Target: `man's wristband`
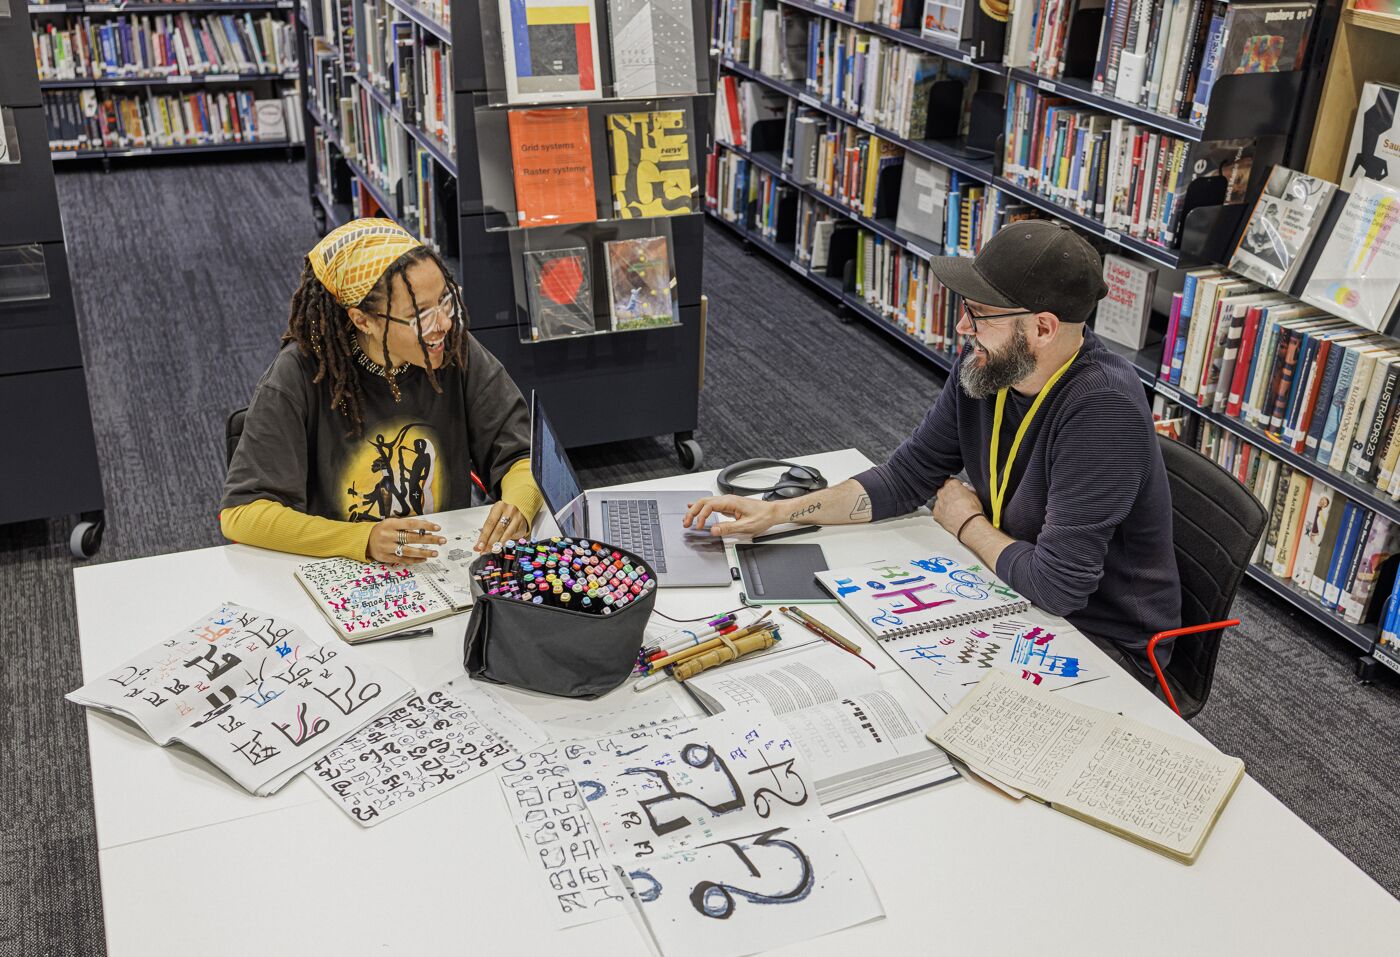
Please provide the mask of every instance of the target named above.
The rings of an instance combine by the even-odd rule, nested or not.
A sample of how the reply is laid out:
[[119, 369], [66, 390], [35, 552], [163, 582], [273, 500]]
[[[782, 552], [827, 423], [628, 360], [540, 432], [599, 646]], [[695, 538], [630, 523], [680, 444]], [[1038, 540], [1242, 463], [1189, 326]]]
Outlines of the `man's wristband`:
[[959, 528], [956, 534], [956, 537], [960, 544], [962, 544], [962, 535], [967, 526], [974, 520], [976, 519], [985, 517], [983, 513], [977, 513], [968, 517]]

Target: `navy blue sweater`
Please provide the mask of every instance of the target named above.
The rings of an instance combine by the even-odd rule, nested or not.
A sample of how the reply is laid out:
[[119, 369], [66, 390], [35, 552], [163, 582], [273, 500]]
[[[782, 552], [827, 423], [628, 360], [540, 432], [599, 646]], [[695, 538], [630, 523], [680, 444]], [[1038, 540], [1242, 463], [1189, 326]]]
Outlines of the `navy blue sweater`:
[[[1001, 530], [1014, 539], [997, 560], [996, 574], [1041, 609], [1064, 617], [1085, 633], [1110, 640], [1126, 652], [1140, 654], [1153, 633], [1180, 625], [1180, 593], [1173, 548], [1170, 490], [1141, 381], [1126, 361], [1107, 350], [1088, 328], [1083, 346], [1074, 362], [1045, 398], [1020, 447], [1003, 507]], [[929, 502], [948, 477], [965, 471], [990, 517], [989, 466], [995, 398], [971, 400], [958, 385], [959, 363], [923, 422], [886, 462], [854, 477], [870, 496], [874, 520], [908, 513]], [[1016, 430], [1034, 398], [1009, 389], [1000, 444], [1002, 467]]]

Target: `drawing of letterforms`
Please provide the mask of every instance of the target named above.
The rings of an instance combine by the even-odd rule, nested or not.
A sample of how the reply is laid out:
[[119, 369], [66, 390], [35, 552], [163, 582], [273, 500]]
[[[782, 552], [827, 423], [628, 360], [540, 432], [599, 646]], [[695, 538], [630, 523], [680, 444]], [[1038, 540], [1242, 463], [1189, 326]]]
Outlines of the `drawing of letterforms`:
[[[668, 772], [651, 768], [631, 768], [624, 771], [624, 775], [641, 775], [657, 782], [666, 790], [665, 794], [640, 800], [639, 805], [647, 816], [654, 834], [661, 836], [692, 824], [691, 820], [682, 813], [684, 804], [677, 806], [674, 802], [692, 801], [717, 816], [746, 807], [746, 799], [727, 765], [711, 746], [693, 743], [684, 745], [681, 750], [681, 759], [686, 765], [697, 770], [713, 768], [728, 790], [728, 796], [718, 803], [712, 804], [689, 792], [679, 791], [673, 786]], [[660, 819], [655, 810], [662, 804]], [[708, 780], [717, 780], [713, 775]]]
[[550, 885], [557, 892], [578, 888], [579, 884], [571, 869], [565, 868], [552, 872], [549, 876]]
[[127, 666], [119, 675], [106, 679], [118, 684], [124, 688], [129, 688], [134, 683], [144, 677], [152, 669], [148, 668], [143, 670], [139, 669], [134, 666]]
[[935, 583], [926, 583], [888, 592], [883, 597], [891, 599], [900, 598], [910, 603], [906, 606], [892, 606], [889, 610], [895, 614], [916, 612], [936, 608], [952, 602], [952, 599], [944, 599], [929, 602], [917, 597], [917, 593], [938, 587]]
[[[745, 867], [751, 877], [784, 889], [771, 891], [745, 888], [726, 882], [702, 881], [693, 887], [690, 894], [691, 905], [704, 916], [723, 920], [729, 918], [735, 911], [735, 895], [753, 903], [770, 904], [787, 904], [803, 900], [809, 895], [815, 884], [813, 867], [805, 852], [792, 841], [778, 838], [788, 829], [776, 828], [764, 832], [702, 846], [707, 847], [728, 847]], [[762, 867], [757, 864], [755, 858], [761, 859]]]
[[753, 792], [754, 807], [759, 816], [766, 819], [772, 811], [771, 798], [776, 799], [789, 806], [800, 806], [806, 803], [808, 796], [808, 790], [804, 780], [794, 767], [796, 759], [792, 758], [775, 764], [768, 764], [750, 771], [749, 776], [766, 773], [771, 776], [776, 788], [762, 787]]
[[304, 679], [311, 674], [313, 669], [308, 665], [301, 664], [294, 660], [288, 664], [285, 672], [272, 675], [274, 679], [281, 681], [290, 686]]
[[182, 682], [178, 678], [172, 680], [171, 684], [163, 689], [172, 696], [178, 695], [189, 689], [189, 685]]
[[184, 667], [199, 669], [204, 675], [206, 680], [213, 681], [240, 663], [242, 659], [229, 652], [223, 652], [220, 656], [220, 662], [215, 662], [215, 655], [218, 650], [216, 646], [210, 644], [203, 654], [184, 662]]
[[909, 656], [911, 660], [928, 660], [936, 662], [943, 661], [947, 656], [945, 652], [936, 646], [920, 645], [914, 647], [901, 649], [902, 652]]
[[235, 715], [227, 715], [223, 722], [217, 725], [218, 728], [226, 733], [231, 733], [244, 726], [245, 722], [238, 720]]
[[312, 652], [307, 655], [308, 660], [315, 662], [324, 666], [337, 656], [337, 652], [322, 646], [318, 646], [316, 651]]
[[949, 573], [949, 581], [944, 587], [945, 592], [970, 600], [985, 600], [988, 596], [988, 583], [967, 569], [966, 571], [956, 571]]
[[835, 581], [838, 593], [838, 597], [843, 597], [849, 594], [860, 591], [860, 587], [853, 584], [853, 580], [849, 578], [837, 578]]
[[883, 608], [879, 608], [879, 614], [871, 617], [872, 624], [879, 625], [899, 626], [903, 624], [903, 619], [894, 614], [890, 610]]
[[280, 755], [280, 750], [273, 745], [260, 743], [261, 731], [256, 729], [249, 740], [233, 748], [234, 752], [240, 754], [254, 766]]
[[950, 558], [937, 556], [926, 559], [915, 560], [910, 563], [915, 567], [927, 572], [935, 574], [946, 574], [950, 568], [956, 567], [958, 563]]
[[592, 838], [587, 838], [582, 841], [574, 842], [569, 845], [569, 852], [571, 860], [575, 863], [582, 861], [593, 860], [599, 858], [600, 848]]
[[210, 703], [212, 709], [191, 727], [198, 727], [221, 716], [231, 708], [233, 702], [238, 696], [231, 687], [226, 685], [217, 692], [206, 696], [206, 700]]
[[294, 746], [299, 747], [328, 730], [331, 723], [325, 718], [315, 718], [308, 724], [307, 719], [308, 703], [302, 702], [296, 706], [294, 719], [295, 729], [292, 721], [284, 723], [273, 722], [273, 726]]
[[275, 619], [265, 618], [254, 627], [246, 629], [261, 640], [266, 648], [271, 648], [287, 639], [294, 630], [292, 626], [277, 627]]
[[319, 688], [314, 689], [333, 704], [342, 714], [349, 715], [370, 701], [378, 697], [382, 689], [378, 683], [370, 682], [356, 692], [357, 677], [351, 667], [346, 666], [345, 671], [349, 674], [350, 682], [345, 688], [337, 687], [329, 693]]
[[564, 866], [566, 862], [565, 852], [563, 846], [555, 846], [551, 847], [540, 847], [539, 856], [542, 864], [548, 870], [553, 870]]

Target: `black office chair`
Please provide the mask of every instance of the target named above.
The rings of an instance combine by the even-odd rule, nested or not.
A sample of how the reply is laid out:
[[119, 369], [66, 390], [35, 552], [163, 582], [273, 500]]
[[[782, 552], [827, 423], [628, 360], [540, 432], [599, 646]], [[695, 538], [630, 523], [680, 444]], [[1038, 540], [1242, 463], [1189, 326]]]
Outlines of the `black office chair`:
[[231, 412], [226, 421], [226, 470], [231, 465], [231, 461], [243, 432], [247, 408], [245, 407]]
[[[1147, 653], [1169, 705], [1187, 720], [1198, 713], [1208, 698], [1224, 628], [1239, 624], [1238, 619], [1225, 619], [1268, 519], [1268, 512], [1241, 482], [1197, 451], [1175, 440], [1159, 437], [1172, 497], [1174, 547], [1181, 584], [1182, 627], [1155, 634], [1148, 644]], [[1164, 672], [1154, 657], [1158, 642], [1176, 638], [1170, 662]]]

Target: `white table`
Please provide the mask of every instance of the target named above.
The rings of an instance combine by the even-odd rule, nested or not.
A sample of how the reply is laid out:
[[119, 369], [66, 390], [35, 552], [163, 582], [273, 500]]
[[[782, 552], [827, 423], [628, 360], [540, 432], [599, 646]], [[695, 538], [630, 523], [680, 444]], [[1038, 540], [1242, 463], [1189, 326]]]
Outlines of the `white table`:
[[[271, 798], [252, 798], [188, 751], [157, 748], [127, 722], [90, 711], [88, 724], [108, 951], [111, 955], [244, 954], [640, 954], [648, 947], [626, 917], [554, 932], [493, 776], [481, 776], [373, 829], [361, 829], [302, 777]], [[1118, 954], [1392, 954], [1400, 934], [1400, 904], [1249, 777], [1244, 778], [1196, 865], [1187, 867], [1039, 805], [1011, 802], [979, 784], [959, 781], [840, 819], [884, 903], [887, 918], [782, 949], [789, 954], [1011, 953]], [[299, 559], [242, 546], [229, 546], [76, 569], [75, 582], [84, 680], [122, 662], [227, 599], [297, 620], [318, 641], [333, 634], [291, 574]], [[880, 524], [826, 529], [801, 541], [821, 541], [833, 566], [959, 547], [925, 515]], [[465, 615], [437, 622], [433, 638], [363, 645], [363, 651], [425, 690], [461, 673]], [[1196, 733], [1092, 646], [1085, 655], [1110, 677], [1075, 688], [1075, 699], [1193, 737]], [[533, 716], [581, 715], [641, 698], [625, 687], [599, 702], [575, 702], [507, 691], [511, 701]], [[662, 589], [657, 607], [681, 618], [737, 604], [736, 586], [728, 589]], [[835, 484], [869, 464], [863, 455], [849, 450], [806, 457]], [[711, 472], [647, 483], [654, 488], [712, 488]], [[844, 613], [831, 605], [819, 611], [835, 623]], [[1061, 620], [1033, 614], [1032, 619], [1052, 626]], [[862, 634], [848, 618], [846, 633]]]

